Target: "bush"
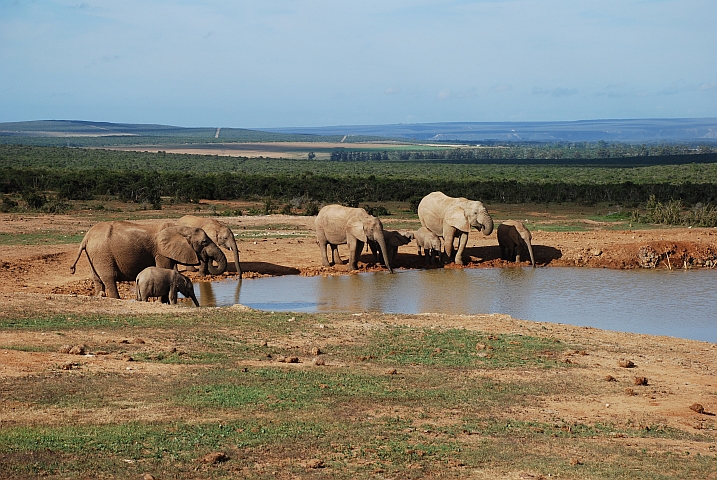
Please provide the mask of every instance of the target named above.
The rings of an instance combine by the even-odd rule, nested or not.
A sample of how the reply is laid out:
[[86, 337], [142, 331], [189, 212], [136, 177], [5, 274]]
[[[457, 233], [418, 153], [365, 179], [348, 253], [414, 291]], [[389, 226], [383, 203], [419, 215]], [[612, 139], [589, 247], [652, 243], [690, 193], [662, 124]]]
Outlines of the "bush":
[[15, 201], [9, 198], [4, 196], [3, 199], [2, 204], [0, 204], [0, 212], [7, 213], [13, 211], [18, 207], [18, 203]]
[[47, 203], [47, 199], [45, 195], [34, 190], [22, 193], [22, 199], [26, 202], [28, 209], [35, 210], [39, 210]]

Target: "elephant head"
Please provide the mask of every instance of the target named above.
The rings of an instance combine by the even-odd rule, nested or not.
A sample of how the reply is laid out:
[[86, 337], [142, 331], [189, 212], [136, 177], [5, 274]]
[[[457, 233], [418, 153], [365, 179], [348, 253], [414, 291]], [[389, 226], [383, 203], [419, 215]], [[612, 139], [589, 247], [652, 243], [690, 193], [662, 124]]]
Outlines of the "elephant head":
[[238, 274], [241, 279], [242, 273], [239, 258], [239, 253], [235, 237], [231, 229], [217, 221], [210, 218], [199, 217], [191, 215], [187, 215], [180, 218], [177, 222], [181, 225], [186, 225], [203, 229], [207, 234], [218, 246], [226, 248], [233, 253], [234, 263]]
[[161, 263], [168, 263], [173, 267], [175, 263], [186, 265], [198, 265], [200, 261], [205, 262], [210, 275], [218, 275], [226, 271], [227, 261], [226, 257], [219, 247], [212, 241], [203, 229], [182, 225], [163, 228], [155, 235], [157, 251], [161, 256], [166, 257], [169, 261], [156, 260], [159, 267]]
[[[348, 224], [348, 231], [358, 240], [364, 243], [373, 242], [378, 245], [382, 252], [389, 252], [382, 223], [378, 218], [366, 213], [366, 216], [359, 214]], [[394, 273], [389, 261], [386, 265], [390, 273]], [[356, 209], [364, 211], [363, 209]]]
[[[183, 275], [178, 272], [174, 272], [176, 273], [174, 279], [177, 291], [187, 298], [190, 298], [197, 307], [201, 306], [200, 305], [194, 291], [193, 283], [190, 279]], [[176, 294], [175, 296], [175, 303], [176, 301]]]
[[480, 201], [474, 201], [461, 198], [454, 205], [446, 210], [445, 214], [444, 221], [452, 226], [456, 229], [463, 232], [468, 232], [472, 226], [487, 236], [491, 234], [493, 230], [493, 221], [487, 210]]

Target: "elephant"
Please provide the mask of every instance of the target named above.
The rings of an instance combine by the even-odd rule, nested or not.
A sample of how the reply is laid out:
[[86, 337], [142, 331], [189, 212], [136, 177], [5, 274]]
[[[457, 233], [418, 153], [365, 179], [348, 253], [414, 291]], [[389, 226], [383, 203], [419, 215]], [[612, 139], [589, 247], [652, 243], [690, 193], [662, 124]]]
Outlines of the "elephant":
[[193, 285], [190, 279], [173, 269], [169, 269], [157, 267], [147, 267], [138, 274], [136, 278], [136, 297], [138, 301], [146, 302], [151, 297], [161, 297], [161, 302], [175, 305], [177, 302], [177, 292], [192, 300], [194, 304], [198, 307], [200, 306], [195, 294]]
[[[238, 247], [233, 232], [228, 227], [213, 219], [209, 218], [199, 217], [191, 215], [182, 216], [178, 221], [179, 224], [203, 229], [207, 234], [218, 246], [227, 248], [233, 253], [236, 270], [240, 278], [242, 278], [242, 271], [240, 265]], [[206, 275], [207, 271], [205, 262], [201, 262], [199, 268], [199, 274]]]
[[441, 248], [441, 242], [439, 237], [425, 227], [421, 227], [416, 231], [414, 235], [417, 244], [419, 256], [425, 255], [427, 263], [433, 264], [440, 260]]
[[521, 222], [512, 220], [505, 220], [497, 228], [497, 235], [501, 253], [502, 260], [514, 261], [520, 264], [521, 258], [521, 252], [527, 248], [532, 266], [535, 267], [535, 263], [531, 241], [532, 237], [530, 232]]
[[[397, 255], [398, 247], [410, 243], [414, 237], [412, 232], [401, 232], [390, 230], [384, 230], [383, 234], [388, 250], [387, 255], [389, 264], [393, 267], [395, 266], [394, 261]], [[373, 240], [368, 240], [368, 244], [373, 254], [376, 263], [386, 265], [386, 259], [377, 241]]]
[[[330, 266], [334, 263], [329, 263], [326, 247], [330, 244], [332, 251], [332, 260], [335, 260], [337, 251], [336, 246], [342, 244], [347, 244], [349, 248], [349, 255], [348, 270], [354, 270], [358, 269], [358, 260], [364, 245], [369, 240], [376, 241], [383, 252], [388, 252], [384, 234], [383, 225], [378, 218], [368, 214], [363, 208], [354, 208], [333, 204], [322, 207], [317, 216], [315, 222], [317, 242], [321, 250], [323, 266]], [[390, 263], [386, 266], [390, 273], [394, 273]]]
[[474, 227], [487, 236], [493, 232], [493, 219], [481, 202], [460, 198], [449, 197], [441, 192], [432, 192], [424, 197], [420, 202], [418, 208], [418, 214], [421, 225], [443, 239], [443, 244], [447, 262], [453, 257], [453, 241], [457, 234], [459, 238], [459, 245], [455, 255], [455, 264], [463, 265], [463, 255], [467, 242], [470, 228]]
[[74, 262], [70, 268], [70, 273], [74, 275], [76, 265], [84, 250], [91, 267], [96, 296], [101, 296], [104, 291], [109, 298], [119, 298], [116, 281], [134, 281], [137, 275], [148, 266], [155, 266], [172, 269], [178, 264], [187, 265], [199, 265], [201, 259], [206, 263], [210, 274], [215, 275], [226, 270], [226, 257], [219, 247], [214, 243], [202, 229], [165, 222], [155, 222], [144, 225], [125, 221], [99, 222], [89, 229], [83, 239]]

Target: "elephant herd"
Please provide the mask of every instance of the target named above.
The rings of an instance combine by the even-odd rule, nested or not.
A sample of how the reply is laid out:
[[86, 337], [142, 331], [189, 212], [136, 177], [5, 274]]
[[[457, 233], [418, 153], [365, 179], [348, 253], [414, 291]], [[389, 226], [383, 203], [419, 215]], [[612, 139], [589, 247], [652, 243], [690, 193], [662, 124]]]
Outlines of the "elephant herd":
[[[317, 240], [321, 253], [323, 266], [328, 266], [343, 262], [338, 254], [337, 245], [347, 244], [349, 249], [348, 269], [356, 270], [358, 259], [365, 243], [369, 245], [377, 261], [381, 261], [391, 273], [398, 246], [404, 245], [415, 239], [420, 257], [423, 253], [430, 263], [452, 261], [462, 266], [464, 252], [471, 227], [483, 232], [486, 236], [491, 234], [494, 226], [492, 218], [480, 201], [450, 197], [440, 192], [432, 192], [424, 197], [418, 205], [418, 214], [422, 227], [415, 232], [400, 232], [384, 230], [381, 221], [361, 208], [353, 208], [336, 205], [325, 206], [319, 212], [315, 221]], [[522, 249], [528, 250], [532, 266], [535, 266], [530, 233], [519, 221], [507, 220], [498, 227], [497, 233], [502, 259], [520, 262]], [[327, 246], [331, 248], [331, 262], [328, 258]], [[453, 252], [456, 237], [458, 241], [458, 248]]]
[[[176, 303], [178, 291], [198, 305], [191, 281], [176, 271], [177, 265], [196, 267], [201, 274], [217, 275], [226, 271], [228, 264], [227, 258], [219, 247], [225, 247], [233, 253], [236, 271], [241, 278], [242, 273], [236, 241], [231, 230], [215, 220], [188, 215], [175, 221], [161, 220], [141, 224], [124, 221], [102, 222], [95, 225], [85, 234], [70, 272], [74, 274], [77, 263], [84, 251], [89, 262], [96, 294], [118, 299], [117, 281], [136, 281], [137, 300], [145, 301], [150, 297], [160, 297], [164, 303]], [[398, 246], [409, 244], [415, 238], [419, 256], [425, 255], [427, 263], [454, 261], [461, 266], [470, 228], [475, 228], [487, 236], [491, 234], [494, 227], [493, 220], [480, 201], [449, 197], [441, 192], [434, 192], [425, 196], [418, 205], [418, 215], [422, 226], [415, 232], [386, 231], [378, 218], [369, 214], [362, 208], [352, 208], [339, 205], [327, 205], [320, 210], [315, 220], [316, 237], [324, 267], [344, 263], [338, 252], [338, 245], [349, 245], [348, 270], [357, 270], [359, 257], [365, 245], [370, 247], [377, 262], [383, 263], [392, 274]], [[520, 222], [507, 220], [497, 227], [497, 234], [502, 259], [520, 262], [522, 251], [527, 249], [531, 262], [535, 267], [530, 233]], [[331, 262], [328, 258], [327, 247], [331, 247]], [[454, 253], [454, 241], [457, 237], [458, 246]]]
[[236, 242], [233, 234], [229, 228], [214, 220], [187, 215], [176, 221], [158, 220], [144, 225], [125, 221], [100, 222], [89, 229], [83, 238], [75, 260], [69, 270], [74, 275], [77, 262], [84, 251], [88, 259], [97, 296], [105, 295], [111, 298], [118, 298], [117, 281], [137, 281], [137, 299], [145, 301], [148, 297], [157, 296], [167, 303], [176, 303], [177, 290], [198, 305], [191, 282], [176, 271], [176, 265], [196, 266], [201, 274], [219, 275], [227, 270], [227, 259], [219, 246], [232, 250], [237, 273], [242, 274]]

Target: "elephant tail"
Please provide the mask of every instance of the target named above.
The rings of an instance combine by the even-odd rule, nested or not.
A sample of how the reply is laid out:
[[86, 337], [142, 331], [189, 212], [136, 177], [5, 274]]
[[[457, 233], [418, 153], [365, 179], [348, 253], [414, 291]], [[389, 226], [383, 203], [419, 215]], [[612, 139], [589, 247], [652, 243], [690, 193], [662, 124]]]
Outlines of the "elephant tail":
[[[75, 274], [76, 269], [76, 265], [79, 260], [82, 253], [84, 250], [86, 253], [87, 240], [87, 236], [86, 234], [80, 246], [75, 260], [71, 266], [70, 268], [70, 272], [71, 274]], [[88, 255], [88, 259], [89, 261], [89, 257]]]

